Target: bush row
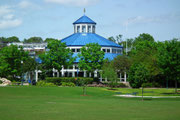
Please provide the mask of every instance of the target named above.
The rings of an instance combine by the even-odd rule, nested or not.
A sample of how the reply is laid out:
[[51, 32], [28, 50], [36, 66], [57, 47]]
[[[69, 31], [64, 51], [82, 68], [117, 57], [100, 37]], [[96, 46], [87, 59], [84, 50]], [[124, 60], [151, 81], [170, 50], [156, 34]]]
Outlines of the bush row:
[[85, 77], [87, 78], [83, 77], [48, 77], [44, 80], [48, 83], [52, 83], [59, 86], [60, 84], [61, 86], [63, 82], [68, 83], [74, 83], [75, 85], [82, 86], [86, 84], [88, 84], [92, 82], [93, 80], [93, 78], [91, 78]]
[[36, 83], [36, 86], [45, 87], [54, 87], [57, 86], [53, 83], [47, 83], [43, 81], [40, 81]]

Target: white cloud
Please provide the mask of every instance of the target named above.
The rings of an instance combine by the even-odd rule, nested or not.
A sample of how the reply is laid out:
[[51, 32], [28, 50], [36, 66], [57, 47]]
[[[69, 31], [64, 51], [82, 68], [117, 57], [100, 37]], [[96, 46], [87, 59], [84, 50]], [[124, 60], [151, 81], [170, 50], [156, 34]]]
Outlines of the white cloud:
[[45, 0], [45, 2], [51, 3], [55, 3], [63, 5], [72, 6], [76, 6], [80, 7], [83, 6], [87, 6], [95, 4], [100, 0]]
[[0, 6], [0, 17], [11, 12], [12, 12], [12, 9], [11, 11], [10, 6], [6, 5], [2, 6]]
[[21, 8], [27, 8], [31, 6], [33, 6], [31, 5], [33, 4], [28, 1], [22, 1], [17, 5]]
[[16, 27], [22, 24], [22, 20], [21, 20], [17, 18], [16, 19], [13, 13], [13, 11], [11, 7], [12, 6], [6, 6], [8, 5], [4, 6], [0, 6], [0, 29], [5, 29], [9, 28]]
[[20, 24], [21, 26], [22, 21], [19, 19], [10, 19], [8, 20], [0, 20], [0, 29], [5, 29], [19, 26]]
[[161, 22], [162, 21], [161, 17], [145, 17], [141, 16], [138, 16], [130, 18], [124, 22], [124, 25], [135, 24], [148, 23], [157, 22]]
[[23, 0], [25, 1], [21, 1], [18, 5], [17, 3], [16, 7], [23, 9], [29, 8], [38, 9], [41, 7], [39, 6], [38, 5], [26, 0]]
[[168, 13], [170, 14], [155, 16], [150, 17], [146, 17], [140, 16], [132, 17], [126, 20], [123, 24], [123, 25], [127, 25], [125, 26], [135, 24], [140, 24], [155, 23], [159, 23], [168, 22], [179, 21], [180, 19], [180, 13]]

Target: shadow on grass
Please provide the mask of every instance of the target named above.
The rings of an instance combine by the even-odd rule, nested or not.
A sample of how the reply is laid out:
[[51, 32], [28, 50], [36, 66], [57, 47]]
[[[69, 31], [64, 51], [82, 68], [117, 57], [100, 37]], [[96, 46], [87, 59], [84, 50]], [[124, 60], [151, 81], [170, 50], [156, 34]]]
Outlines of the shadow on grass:
[[169, 95], [173, 95], [174, 94], [175, 95], [180, 94], [180, 93], [162, 93], [160, 94]]

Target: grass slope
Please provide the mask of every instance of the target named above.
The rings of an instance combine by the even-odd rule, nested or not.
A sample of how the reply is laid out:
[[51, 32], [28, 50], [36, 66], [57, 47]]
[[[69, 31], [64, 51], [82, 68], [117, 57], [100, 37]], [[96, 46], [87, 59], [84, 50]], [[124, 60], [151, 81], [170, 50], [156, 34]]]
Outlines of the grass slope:
[[0, 120], [180, 120], [180, 98], [172, 99], [158, 99], [146, 100], [142, 102], [140, 98], [126, 98], [114, 97], [115, 92], [105, 91], [104, 88], [88, 88], [87, 92], [88, 96], [81, 96], [82, 92], [82, 87], [0, 87]]

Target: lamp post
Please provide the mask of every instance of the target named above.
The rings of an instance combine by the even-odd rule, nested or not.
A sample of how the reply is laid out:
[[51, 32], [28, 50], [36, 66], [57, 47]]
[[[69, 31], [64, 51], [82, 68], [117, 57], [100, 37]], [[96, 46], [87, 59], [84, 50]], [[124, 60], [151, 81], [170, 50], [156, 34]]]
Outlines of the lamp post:
[[21, 71], [22, 69], [21, 78], [21, 84], [23, 87], [23, 61], [21, 61]]

